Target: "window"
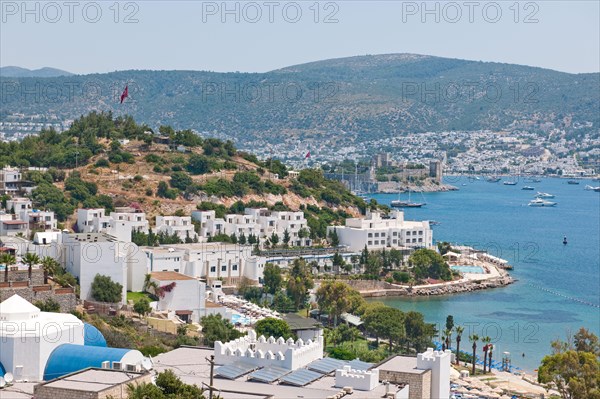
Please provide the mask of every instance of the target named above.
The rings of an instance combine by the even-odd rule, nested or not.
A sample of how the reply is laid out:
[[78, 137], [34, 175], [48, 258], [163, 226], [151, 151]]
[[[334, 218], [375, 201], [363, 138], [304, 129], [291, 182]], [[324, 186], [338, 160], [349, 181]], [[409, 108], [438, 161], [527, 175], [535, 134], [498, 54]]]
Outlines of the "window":
[[414, 238], [412, 239], [412, 243], [416, 243], [416, 240], [418, 239]]
[[216, 271], [216, 266], [211, 266], [210, 268], [210, 272], [213, 273], [217, 272]]
[[372, 238], [373, 234], [372, 233], [368, 233], [368, 237], [371, 238]]
[[423, 239], [422, 238], [418, 238], [418, 242], [421, 243], [423, 242]]
[[238, 266], [239, 265], [235, 264], [233, 265], [232, 266], [232, 271], [236, 271], [238, 270]]
[[227, 265], [222, 265], [221, 267], [221, 271], [223, 272], [227, 271]]
[[393, 239], [392, 243], [393, 241], [393, 244], [397, 244], [397, 239]]
[[419, 231], [418, 233], [419, 235], [423, 235], [423, 231]]
[[395, 231], [391, 234], [395, 237], [398, 235], [398, 232]]
[[368, 241], [368, 246], [371, 246], [372, 245], [372, 241]]
[[374, 235], [375, 237], [379, 237], [379, 233], [375, 233]]
[[385, 233], [381, 233], [381, 237], [385, 237], [387, 235]]

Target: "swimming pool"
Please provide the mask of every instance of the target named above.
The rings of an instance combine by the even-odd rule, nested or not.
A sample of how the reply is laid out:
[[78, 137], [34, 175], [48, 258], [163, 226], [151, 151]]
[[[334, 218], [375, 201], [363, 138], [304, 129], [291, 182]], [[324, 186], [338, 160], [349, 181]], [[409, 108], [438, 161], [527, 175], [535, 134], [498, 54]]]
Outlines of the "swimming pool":
[[484, 269], [480, 266], [464, 265], [455, 265], [450, 267], [453, 271], [457, 271], [462, 273], [481, 274], [485, 274], [485, 273]]
[[235, 312], [232, 316], [231, 320], [232, 324], [237, 325], [235, 324], [247, 325], [251, 324], [250, 319], [246, 317], [239, 314], [235, 314]]

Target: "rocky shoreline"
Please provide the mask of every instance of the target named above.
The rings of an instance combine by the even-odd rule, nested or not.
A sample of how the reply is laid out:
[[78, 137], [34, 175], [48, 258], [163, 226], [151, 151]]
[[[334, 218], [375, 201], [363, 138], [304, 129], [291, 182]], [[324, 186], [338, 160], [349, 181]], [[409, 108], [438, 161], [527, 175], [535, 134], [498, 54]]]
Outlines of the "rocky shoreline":
[[411, 287], [398, 285], [380, 281], [354, 280], [350, 280], [344, 281], [358, 291], [365, 298], [369, 298], [393, 296], [405, 296], [409, 297], [418, 296], [429, 296], [446, 295], [472, 292], [485, 289], [490, 289], [503, 287], [512, 284], [515, 280], [508, 275], [496, 278], [477, 280], [463, 280], [452, 282], [428, 285], [416, 286]]

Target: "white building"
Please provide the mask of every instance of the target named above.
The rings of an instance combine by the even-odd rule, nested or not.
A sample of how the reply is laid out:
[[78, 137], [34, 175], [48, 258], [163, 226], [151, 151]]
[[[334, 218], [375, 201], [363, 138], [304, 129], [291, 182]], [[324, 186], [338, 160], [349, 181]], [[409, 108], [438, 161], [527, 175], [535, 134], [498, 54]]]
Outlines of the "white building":
[[274, 233], [278, 235], [280, 244], [282, 242], [286, 229], [290, 237], [289, 246], [310, 246], [312, 243], [310, 238], [306, 237], [300, 237], [299, 231], [304, 230], [308, 233], [309, 231], [303, 211], [270, 211], [265, 208], [246, 208], [244, 215], [234, 214], [229, 214], [222, 218], [216, 218], [215, 211], [196, 211], [192, 212], [192, 216], [193, 220], [200, 222], [201, 228], [200, 235], [204, 237], [212, 237], [219, 234], [225, 234], [229, 235], [236, 234], [238, 237], [243, 234], [247, 237], [251, 234], [262, 239], [268, 238]]
[[156, 233], [164, 233], [171, 236], [175, 234], [183, 241], [187, 239], [194, 239], [197, 235], [194, 229], [190, 216], [156, 216]]
[[36, 307], [18, 295], [14, 295], [0, 304], [0, 362], [6, 371], [12, 373], [16, 381], [24, 380], [39, 381], [43, 379], [46, 364], [53, 350], [62, 344], [73, 344], [84, 345], [84, 327], [83, 322], [71, 314], [42, 312]]
[[137, 292], [142, 291], [147, 268], [147, 262], [145, 254], [139, 250], [135, 244], [118, 241], [115, 237], [102, 233], [81, 233], [71, 234], [64, 232], [61, 236], [60, 247], [61, 251], [59, 260], [69, 272], [78, 278], [80, 283], [80, 299], [91, 299], [91, 285], [96, 275], [98, 274], [110, 277], [113, 282], [120, 283], [123, 287], [121, 300], [125, 303], [127, 290]]
[[431, 348], [428, 348], [426, 352], [418, 354], [417, 359], [417, 368], [424, 370], [431, 370], [431, 398], [450, 398], [450, 373], [452, 352], [449, 350], [443, 351], [435, 351]]
[[105, 233], [113, 236], [122, 241], [127, 242], [131, 241], [131, 235], [133, 231], [148, 233], [149, 229], [149, 222], [147, 221], [145, 213], [126, 207], [128, 208], [118, 208], [108, 216], [104, 208], [77, 209], [77, 224], [78, 232], [83, 233]]
[[20, 235], [27, 236], [29, 232], [29, 224], [25, 221], [18, 219], [17, 215], [7, 214], [9, 213], [0, 212], [0, 236], [15, 236]]
[[163, 289], [159, 295], [157, 306], [157, 311], [167, 311], [170, 319], [176, 317], [185, 322], [191, 322], [198, 323], [201, 317], [205, 316], [206, 288], [205, 283], [197, 279], [175, 272], [169, 271], [151, 272], [151, 281], [156, 282], [159, 287], [172, 287], [167, 291]]
[[35, 210], [23, 211], [20, 214], [20, 219], [28, 223], [28, 228], [31, 230], [35, 229], [48, 230], [53, 230], [57, 228], [57, 222], [54, 211], [45, 211], [34, 209]]
[[177, 249], [170, 247], [164, 246], [162, 247], [141, 247], [140, 249], [146, 254], [147, 260], [147, 269], [150, 273], [164, 271], [179, 272], [183, 272], [184, 258], [186, 252], [182, 249]]
[[20, 215], [22, 211], [28, 211], [32, 210], [32, 201], [27, 198], [14, 197], [6, 200], [6, 211], [12, 213], [14, 210], [14, 214]]
[[[211, 243], [202, 243], [180, 244], [166, 246], [172, 248], [176, 251], [184, 251], [182, 270], [185, 275], [197, 278], [205, 278], [208, 284], [213, 280], [222, 279], [225, 285], [236, 285], [243, 275], [253, 280], [257, 280], [262, 277], [262, 270], [265, 268], [260, 259], [252, 254], [252, 245], [229, 244], [217, 242]], [[161, 270], [165, 268], [154, 263], [153, 267]], [[168, 263], [166, 260], [163, 264]]]
[[432, 246], [432, 232], [428, 221], [408, 221], [404, 220], [404, 212], [397, 210], [393, 210], [389, 218], [382, 217], [381, 213], [368, 211], [366, 218], [350, 218], [346, 219], [345, 226], [328, 226], [328, 234], [335, 229], [339, 239], [340, 245], [345, 246], [351, 251], [361, 251], [365, 246], [370, 250], [380, 250], [384, 248], [428, 248]]
[[247, 335], [230, 342], [224, 343], [217, 341], [214, 346], [215, 364], [224, 365], [242, 362], [262, 367], [274, 366], [283, 368], [287, 370], [295, 370], [305, 366], [314, 361], [323, 358], [323, 337], [319, 337], [316, 341], [309, 340], [305, 342], [301, 339], [294, 341], [291, 337], [286, 341], [281, 337], [277, 338], [271, 337], [267, 338], [263, 336], [257, 338], [255, 330], [249, 330]]
[[22, 175], [19, 169], [7, 166], [0, 170], [0, 193], [5, 194], [9, 194], [17, 192], [22, 179]]
[[[84, 233], [99, 232], [98, 226], [100, 220], [104, 219], [106, 215], [105, 209], [101, 208], [89, 208], [85, 209], [77, 209], [77, 231], [80, 233]], [[109, 226], [107, 223], [105, 227]], [[106, 222], [108, 223], [108, 219]]]

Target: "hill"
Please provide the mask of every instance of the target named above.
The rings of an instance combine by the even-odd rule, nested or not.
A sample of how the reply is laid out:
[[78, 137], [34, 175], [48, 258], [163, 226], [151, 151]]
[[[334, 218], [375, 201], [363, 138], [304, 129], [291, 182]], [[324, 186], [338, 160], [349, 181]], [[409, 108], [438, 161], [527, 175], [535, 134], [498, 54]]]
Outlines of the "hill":
[[[158, 71], [136, 70], [52, 78], [0, 78], [9, 87], [58, 87], [62, 89], [59, 96], [27, 95], [18, 90], [11, 90], [3, 101], [3, 115], [18, 112], [56, 115], [62, 119], [74, 118], [94, 110], [128, 114], [155, 127], [162, 124], [225, 135], [240, 144], [256, 141], [277, 142], [281, 134], [294, 134], [298, 136], [335, 132], [342, 137], [345, 131], [357, 132], [365, 139], [395, 136], [410, 132], [489, 129], [502, 130], [519, 121], [534, 127], [550, 121], [561, 127], [566, 118], [575, 122], [593, 122], [597, 127], [600, 121], [597, 110], [600, 105], [600, 74], [572, 74], [525, 66], [444, 58], [410, 54], [390, 54], [333, 59], [293, 66], [265, 73], [220, 73], [196, 71]], [[119, 96], [127, 84], [130, 96], [120, 105]]]
[[101, 114], [92, 113], [76, 120], [70, 129], [60, 134], [52, 130], [42, 131], [39, 136], [29, 136], [21, 142], [0, 143], [0, 165], [50, 167], [47, 171], [28, 171], [24, 178], [38, 186], [31, 195], [36, 207], [53, 210], [61, 222], [73, 222], [73, 212], [78, 208], [104, 207], [110, 211], [113, 207], [134, 205], [140, 207], [151, 217], [157, 215], [188, 214], [195, 209], [214, 209], [221, 217], [226, 213], [243, 213], [245, 207], [267, 207], [274, 210], [304, 210], [313, 238], [325, 238], [327, 224], [342, 223], [346, 217], [363, 213], [367, 204], [361, 199], [351, 194], [342, 183], [323, 178], [322, 171], [310, 169], [303, 170], [297, 175], [289, 176], [287, 167], [278, 160], [261, 161], [251, 154], [237, 150], [232, 143], [212, 138], [201, 138], [188, 129], [178, 131], [166, 126], [161, 127], [161, 143], [154, 142], [158, 136], [152, 134], [147, 126], [136, 124], [131, 117], [113, 117], [110, 113]]
[[10, 78], [49, 78], [63, 76], [72, 76], [73, 74], [69, 72], [54, 68], [46, 67], [34, 70], [29, 69], [15, 66], [8, 66], [4, 67], [0, 67], [0, 76]]

